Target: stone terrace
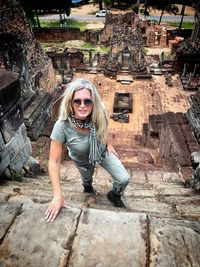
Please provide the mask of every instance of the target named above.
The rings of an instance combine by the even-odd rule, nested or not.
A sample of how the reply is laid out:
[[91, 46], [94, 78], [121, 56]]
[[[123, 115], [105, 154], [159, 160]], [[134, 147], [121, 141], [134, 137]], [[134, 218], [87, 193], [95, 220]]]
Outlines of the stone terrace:
[[131, 179], [123, 198], [127, 206], [126, 210], [115, 208], [106, 200], [106, 193], [111, 187], [112, 179], [101, 167], [97, 167], [94, 177], [94, 185], [97, 190], [97, 196], [83, 193], [79, 174], [72, 162], [63, 162], [61, 170], [61, 182], [66, 201], [71, 205], [71, 209], [63, 209], [54, 223], [46, 223], [44, 219], [44, 213], [52, 196], [52, 190], [48, 176], [44, 176], [24, 179], [22, 183], [10, 181], [0, 187], [0, 212], [5, 215], [1, 218], [0, 229], [0, 266], [7, 266], [34, 267], [49, 266], [53, 267], [62, 266], [79, 267], [108, 266], [112, 267], [117, 266], [139, 266], [199, 266], [200, 258], [199, 254], [200, 244], [200, 210], [199, 206], [200, 200], [199, 195], [190, 189], [184, 187], [178, 173], [158, 171], [143, 171], [139, 170], [130, 171]]

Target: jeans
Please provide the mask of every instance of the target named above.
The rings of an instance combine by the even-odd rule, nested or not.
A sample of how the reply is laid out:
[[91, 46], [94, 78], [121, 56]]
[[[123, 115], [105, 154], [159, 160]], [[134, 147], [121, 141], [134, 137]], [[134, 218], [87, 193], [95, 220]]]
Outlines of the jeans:
[[[113, 187], [112, 189], [116, 194], [121, 195], [125, 189], [129, 181], [129, 175], [119, 159], [113, 153], [109, 155], [107, 151], [104, 158], [103, 156], [102, 161], [100, 165], [112, 176], [113, 180]], [[94, 171], [94, 166], [91, 164], [86, 165], [82, 166], [81, 165], [76, 163], [76, 165], [81, 175], [82, 180], [83, 182], [83, 186], [91, 185], [93, 181], [92, 178]]]

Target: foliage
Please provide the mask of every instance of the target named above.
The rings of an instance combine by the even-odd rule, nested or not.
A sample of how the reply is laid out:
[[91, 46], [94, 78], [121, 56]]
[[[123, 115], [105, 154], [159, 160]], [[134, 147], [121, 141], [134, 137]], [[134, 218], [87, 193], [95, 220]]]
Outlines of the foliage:
[[[78, 21], [71, 19], [67, 19], [65, 22], [65, 23], [63, 27], [72, 28], [70, 27], [75, 27], [80, 28], [81, 31], [84, 31], [86, 28], [87, 23], [85, 22]], [[59, 27], [60, 25], [60, 21], [58, 20], [42, 20], [40, 21], [41, 27]]]
[[[194, 25], [194, 22], [183, 22], [182, 24], [182, 28], [185, 29], [193, 29]], [[178, 28], [179, 26], [179, 22], [168, 22], [168, 23], [170, 26]]]
[[163, 15], [164, 11], [165, 12], [172, 14], [177, 14], [178, 10], [177, 6], [173, 4], [172, 3], [170, 0], [158, 0], [160, 1], [154, 0], [145, 0], [144, 4], [144, 8], [143, 12], [145, 16], [148, 16], [150, 11], [150, 9], [154, 9], [161, 10]]
[[81, 44], [81, 49], [86, 49], [90, 50], [90, 49], [96, 52], [97, 54], [97, 52], [102, 53], [108, 53], [109, 49], [110, 48], [100, 45], [102, 46], [98, 46], [97, 44], [97, 46], [89, 44], [90, 43], [86, 43], [82, 45]]
[[18, 0], [25, 11], [27, 16], [35, 28], [36, 24], [39, 28], [40, 26], [38, 15], [38, 12], [42, 11], [47, 12], [49, 12], [53, 10], [59, 14], [64, 13], [68, 16], [70, 15], [71, 8], [72, 2], [71, 4], [71, 0], [66, 1], [64, 0], [47, 0], [49, 1], [42, 0], [38, 0], [30, 1], [30, 2], [26, 0]]
[[132, 11], [133, 9], [134, 13], [138, 14], [139, 12], [139, 5], [136, 4], [132, 6]]
[[22, 176], [20, 171], [17, 171], [13, 170], [11, 174], [11, 178], [13, 181], [17, 181], [21, 182], [22, 180]]

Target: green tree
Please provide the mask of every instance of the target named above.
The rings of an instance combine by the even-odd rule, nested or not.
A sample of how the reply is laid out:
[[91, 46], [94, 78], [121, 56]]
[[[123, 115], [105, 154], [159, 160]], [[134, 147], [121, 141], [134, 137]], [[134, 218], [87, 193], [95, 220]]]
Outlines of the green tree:
[[[36, 24], [39, 28], [40, 26], [38, 15], [38, 13], [42, 10], [46, 12], [48, 12], [54, 10], [58, 13], [61, 14], [63, 13], [67, 15], [68, 17], [70, 14], [72, 2], [71, 4], [71, 0], [65, 1], [67, 0], [47, 0], [49, 1], [42, 0], [38, 0], [30, 1], [30, 2], [26, 0], [19, 0], [19, 1], [21, 5], [24, 9], [26, 13], [27, 16], [35, 28]], [[60, 14], [60, 19], [63, 20], [62, 16]]]

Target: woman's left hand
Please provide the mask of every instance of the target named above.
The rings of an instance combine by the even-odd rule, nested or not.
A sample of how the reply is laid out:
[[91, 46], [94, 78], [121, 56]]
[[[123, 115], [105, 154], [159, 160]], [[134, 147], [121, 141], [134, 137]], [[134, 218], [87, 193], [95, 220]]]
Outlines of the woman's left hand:
[[108, 143], [107, 146], [107, 151], [109, 155], [113, 153], [115, 155], [118, 157], [118, 154], [115, 149], [111, 143]]

